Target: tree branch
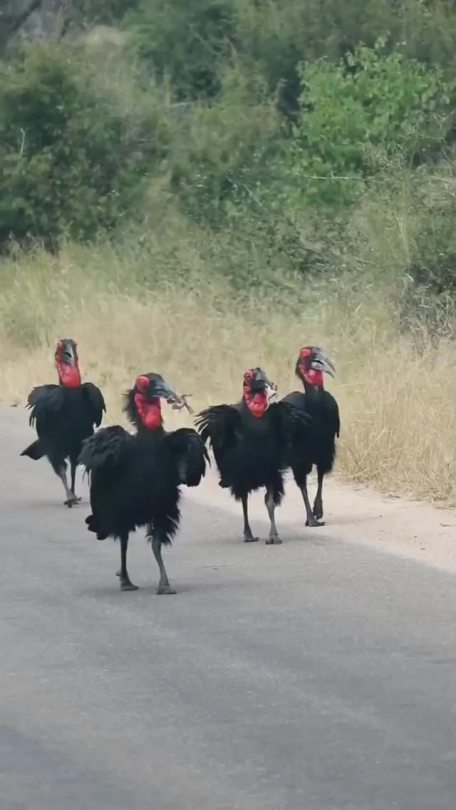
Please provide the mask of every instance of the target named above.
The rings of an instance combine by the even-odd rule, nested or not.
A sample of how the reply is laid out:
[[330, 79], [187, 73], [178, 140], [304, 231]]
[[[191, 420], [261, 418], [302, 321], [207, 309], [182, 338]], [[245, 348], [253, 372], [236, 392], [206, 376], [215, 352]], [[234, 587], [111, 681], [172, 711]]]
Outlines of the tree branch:
[[31, 0], [23, 12], [17, 15], [4, 15], [0, 13], [0, 31], [3, 27], [4, 31], [3, 37], [7, 38], [18, 31], [31, 15], [40, 8], [42, 4], [42, 0]]

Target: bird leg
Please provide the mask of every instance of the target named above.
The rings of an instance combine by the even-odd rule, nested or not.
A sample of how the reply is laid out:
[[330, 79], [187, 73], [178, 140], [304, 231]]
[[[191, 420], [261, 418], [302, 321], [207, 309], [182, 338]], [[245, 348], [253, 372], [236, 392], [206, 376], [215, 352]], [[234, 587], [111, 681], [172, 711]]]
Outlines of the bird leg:
[[162, 539], [161, 531], [155, 526], [152, 532], [152, 549], [160, 571], [160, 578], [157, 591], [158, 595], [167, 594], [174, 594], [177, 592], [171, 587], [163, 561], [161, 553]]
[[74, 496], [70, 489], [68, 485], [67, 474], [67, 466], [64, 460], [61, 465], [54, 469], [61, 480], [65, 489], [66, 499], [63, 504], [71, 508], [75, 504]]
[[243, 534], [244, 542], [254, 542], [258, 541], [258, 537], [253, 536], [248, 517], [248, 495], [243, 495], [241, 499], [242, 503], [244, 523], [244, 527]]
[[71, 471], [71, 495], [73, 504], [81, 501], [81, 498], [76, 496], [75, 491], [75, 482], [77, 463], [77, 459], [70, 459]]
[[281, 544], [282, 542], [278, 534], [275, 522], [275, 508], [274, 495], [273, 490], [268, 488], [265, 495], [265, 503], [268, 513], [270, 521], [270, 530], [268, 539], [265, 540], [266, 544]]
[[318, 486], [313, 508], [313, 512], [314, 516], [317, 520], [321, 520], [323, 516], [323, 507], [322, 494], [324, 474], [319, 468], [317, 468], [318, 478]]
[[306, 522], [306, 526], [316, 527], [324, 525], [324, 523], [317, 520], [312, 511], [308, 495], [307, 488], [307, 482], [305, 478], [303, 483], [300, 487], [304, 502], [307, 516]]
[[121, 566], [119, 574], [120, 580], [120, 587], [122, 591], [130, 591], [137, 590], [137, 586], [132, 583], [129, 577], [127, 569], [127, 553], [129, 536], [127, 532], [120, 537], [121, 558]]

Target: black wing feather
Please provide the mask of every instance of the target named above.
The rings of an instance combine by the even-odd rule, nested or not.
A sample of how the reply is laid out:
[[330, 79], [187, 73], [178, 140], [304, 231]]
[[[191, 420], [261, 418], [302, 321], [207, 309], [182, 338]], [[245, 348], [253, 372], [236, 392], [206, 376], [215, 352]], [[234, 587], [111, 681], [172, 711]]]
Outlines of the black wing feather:
[[223, 404], [223, 405], [212, 406], [200, 412], [195, 419], [195, 423], [202, 440], [205, 444], [209, 442], [213, 449], [216, 456], [224, 452], [227, 447], [231, 446], [236, 442], [241, 424], [241, 416], [239, 410], [232, 406]]
[[91, 411], [93, 423], [98, 427], [101, 423], [103, 416], [103, 414], [106, 410], [106, 405], [102, 393], [99, 388], [92, 383], [86, 382], [81, 386]]
[[126, 463], [134, 437], [118, 425], [100, 429], [92, 436], [84, 441], [78, 463], [84, 466], [89, 474], [96, 474], [108, 478], [112, 473], [116, 472]]
[[340, 434], [340, 426], [341, 428], [339, 410], [337, 402], [333, 397], [333, 399], [331, 410], [331, 417], [334, 431], [335, 435], [339, 438]]
[[182, 428], [166, 435], [166, 441], [176, 459], [178, 467], [180, 482], [189, 486], [198, 486], [206, 470], [206, 463], [210, 463], [208, 454], [202, 438], [195, 430], [188, 428]]
[[278, 434], [283, 445], [284, 449], [292, 447], [296, 444], [305, 441], [309, 434], [311, 428], [312, 420], [311, 416], [304, 410], [288, 402], [282, 401], [273, 404], [269, 407], [268, 412], [275, 425]]
[[27, 402], [27, 406], [30, 410], [29, 424], [33, 426], [35, 422], [39, 422], [43, 424], [54, 419], [56, 415], [60, 412], [65, 403], [64, 390], [61, 386], [53, 384], [34, 387], [28, 396]]

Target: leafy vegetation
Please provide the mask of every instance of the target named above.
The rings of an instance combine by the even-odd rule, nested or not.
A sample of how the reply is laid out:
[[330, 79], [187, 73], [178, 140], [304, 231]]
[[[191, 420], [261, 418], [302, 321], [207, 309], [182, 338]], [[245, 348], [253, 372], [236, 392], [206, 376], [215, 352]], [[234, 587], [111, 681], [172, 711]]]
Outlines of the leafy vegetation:
[[[138, 359], [138, 345], [162, 363], [186, 369], [197, 390], [221, 397], [229, 379], [237, 380], [238, 362], [264, 362], [287, 388], [293, 382], [283, 366], [303, 339], [338, 348], [343, 383], [340, 393], [346, 427], [340, 464], [352, 477], [455, 501], [455, 467], [447, 438], [454, 420], [453, 400], [434, 387], [435, 377], [451, 375], [456, 333], [456, 192], [454, 43], [456, 36], [456, 8], [446, 0], [282, 0], [68, 0], [54, 16], [50, 0], [8, 0], [0, 15], [0, 344], [3, 392], [12, 397], [23, 393], [56, 331], [76, 329], [81, 341], [96, 342], [100, 365], [93, 371], [115, 393], [127, 384]], [[439, 396], [439, 420], [423, 434], [421, 421]], [[9, 371], [8, 357], [21, 358], [24, 380]], [[193, 337], [176, 345], [175, 320]], [[110, 319], [112, 334], [100, 337], [100, 314]], [[103, 380], [103, 353], [109, 351], [112, 378]], [[218, 356], [217, 371], [209, 367], [204, 355]], [[427, 381], [422, 369], [432, 363], [434, 371]], [[113, 368], [112, 341], [120, 364]]]

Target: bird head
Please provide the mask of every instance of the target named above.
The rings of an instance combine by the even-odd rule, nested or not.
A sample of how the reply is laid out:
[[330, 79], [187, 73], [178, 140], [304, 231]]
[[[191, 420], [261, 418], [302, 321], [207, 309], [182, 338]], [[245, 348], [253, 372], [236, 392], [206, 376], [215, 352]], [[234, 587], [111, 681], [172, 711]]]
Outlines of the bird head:
[[127, 392], [125, 410], [131, 422], [139, 429], [145, 429], [151, 431], [156, 430], [162, 426], [161, 405], [161, 399], [164, 399], [175, 408], [188, 407], [184, 397], [178, 395], [174, 390], [163, 378], [159, 373], [148, 373], [137, 376], [133, 389]]
[[81, 379], [77, 349], [77, 344], [72, 338], [64, 338], [57, 341], [55, 352], [55, 361], [60, 383], [67, 388], [77, 388], [81, 383]]
[[320, 347], [308, 346], [300, 349], [295, 371], [297, 376], [305, 383], [317, 387], [323, 388], [324, 384], [323, 377], [324, 372], [335, 378], [335, 368], [333, 363], [326, 355]]
[[262, 417], [269, 406], [271, 399], [277, 394], [277, 386], [268, 379], [264, 371], [260, 367], [246, 370], [243, 377], [243, 398], [251, 413], [258, 418]]

